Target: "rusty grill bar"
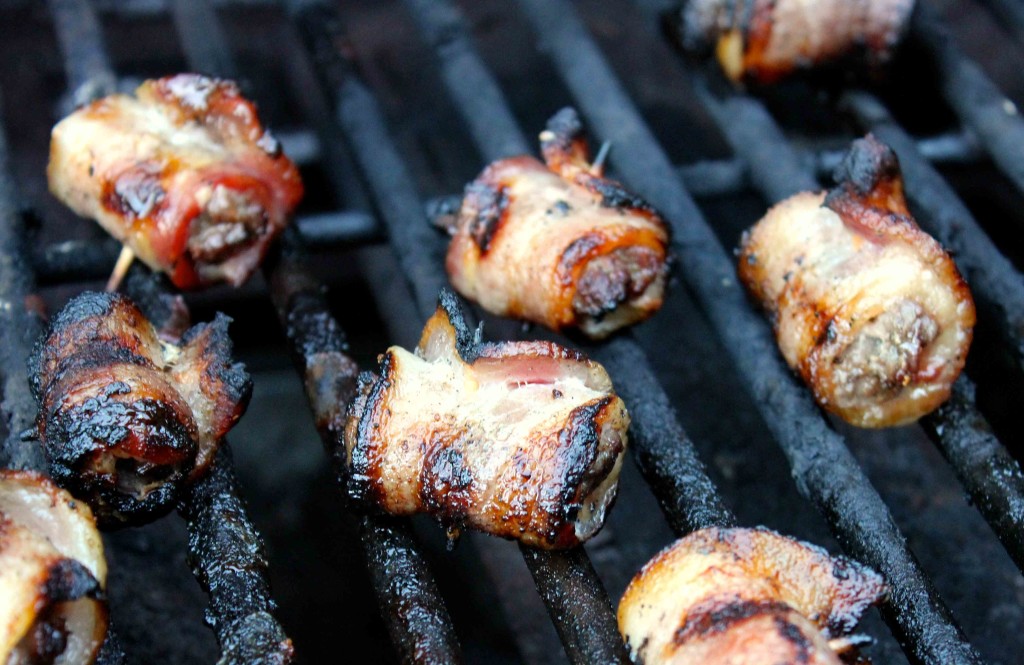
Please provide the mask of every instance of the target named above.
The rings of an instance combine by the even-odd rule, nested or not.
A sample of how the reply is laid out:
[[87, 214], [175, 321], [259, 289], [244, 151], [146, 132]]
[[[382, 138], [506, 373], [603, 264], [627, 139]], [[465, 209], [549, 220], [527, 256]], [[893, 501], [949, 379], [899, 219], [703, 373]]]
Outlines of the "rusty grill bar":
[[[734, 94], [721, 99], [699, 84], [697, 92], [739, 158], [673, 168], [570, 4], [561, 0], [521, 0], [520, 5], [598, 136], [616, 141], [611, 161], [628, 183], [666, 213], [687, 281], [744, 376], [764, 418], [789, 459], [801, 493], [818, 506], [846, 550], [881, 571], [893, 587], [893, 599], [882, 613], [914, 662], [981, 662], [914, 559], [886, 507], [836, 432], [832, 430], [778, 356], [767, 326], [753, 313], [737, 286], [732, 264], [686, 189], [712, 196], [733, 195], [751, 185], [771, 202], [819, 185], [816, 178], [835, 159], [824, 152], [809, 159], [796, 153], [760, 102]], [[287, 8], [303, 33], [323, 82], [336, 99], [337, 130], [345, 134], [367, 182], [422, 317], [429, 314], [445, 276], [429, 250], [439, 243], [373, 99], [340, 55], [342, 28], [335, 12], [317, 0], [293, 0]], [[377, 222], [362, 212], [343, 212], [320, 217], [320, 237], [304, 219], [266, 270], [271, 296], [289, 340], [327, 451], [341, 474], [340, 408], [354, 389], [355, 370], [341, 329], [330, 313], [320, 285], [301, 268], [302, 242], [359, 242], [378, 237]], [[227, 663], [273, 657], [275, 644], [233, 640], [221, 629], [244, 617], [258, 634], [284, 636], [272, 615], [263, 556], [235, 547], [255, 536], [238, 496], [228, 448], [224, 448], [207, 480], [196, 487], [182, 513], [188, 520], [196, 576], [210, 593], [215, 627]], [[626, 335], [586, 349], [607, 367], [633, 415], [631, 450], [674, 532], [681, 534], [706, 526], [734, 524], [638, 343]], [[856, 92], [843, 99], [858, 118], [898, 151], [906, 173], [908, 194], [924, 227], [957, 251], [957, 260], [979, 294], [999, 307], [1000, 325], [1019, 365], [1024, 366], [1020, 331], [1024, 304], [1019, 273], [998, 251], [913, 142], [874, 99]], [[377, 594], [395, 646], [405, 662], [442, 663], [462, 660], [457, 638], [433, 578], [405, 520], [363, 516], [360, 533]], [[974, 406], [974, 385], [964, 376], [949, 403], [922, 423], [1018, 565], [1024, 566], [1024, 475]], [[532, 152], [488, 68], [478, 54], [459, 11], [447, 2], [405, 0], [440, 62], [443, 79], [485, 160]], [[522, 550], [573, 663], [626, 662], [606, 594], [582, 548], [565, 555]], [[0, 360], [8, 422], [29, 424], [35, 407], [10, 401], [24, 382], [26, 347], [41, 329], [39, 316], [28, 307], [35, 282], [23, 248], [22, 221], [4, 166], [5, 147], [0, 130], [0, 293], [6, 302], [0, 313]], [[1017, 186], [1024, 184], [1019, 157], [1004, 160], [999, 151], [1024, 146], [1024, 124], [1004, 107], [1003, 120], [983, 115], [987, 104], [1007, 101], [979, 70], [938, 33], [936, 18], [915, 13], [914, 31], [929, 45], [942, 69], [946, 97]], [[77, 103], [112, 90], [116, 82], [94, 13], [86, 0], [50, 0], [66, 61], [72, 97]], [[234, 75], [237, 69], [210, 2], [170, 1], [189, 64], [207, 73]], [[116, 244], [106, 241], [35, 251], [31, 260], [45, 280], [57, 282], [92, 277], [116, 252]], [[219, 561], [244, 570], [250, 584], [260, 588], [257, 607], [236, 604], [232, 584], [216, 577]], [[950, 145], [928, 155], [958, 159], [975, 154], [971, 140], [953, 135]], [[338, 144], [321, 142], [325, 161], [339, 165], [348, 159]], [[22, 427], [10, 427], [4, 455], [27, 454], [16, 438]], [[334, 177], [335, 188], [351, 195], [353, 180]], [[218, 530], [218, 515], [234, 515], [227, 528]], [[21, 464], [35, 469], [43, 462], [28, 455]]]

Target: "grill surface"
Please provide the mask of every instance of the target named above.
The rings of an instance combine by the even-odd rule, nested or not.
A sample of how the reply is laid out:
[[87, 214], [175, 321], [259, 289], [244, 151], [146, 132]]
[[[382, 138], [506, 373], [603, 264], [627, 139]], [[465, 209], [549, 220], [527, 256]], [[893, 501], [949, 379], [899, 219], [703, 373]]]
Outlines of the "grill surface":
[[[1020, 246], [1004, 228], [1019, 223], [1019, 118], [986, 76], [943, 38], [939, 12], [977, 30], [960, 35], [971, 53], [980, 31], [1021, 58], [1024, 54], [977, 9], [933, 3], [915, 20], [911, 42], [876, 98], [826, 82], [822, 91], [798, 82], [766, 93], [766, 105], [725, 88], [711, 67], [685, 66], [656, 31], [658, 0], [447, 4], [427, 1], [269, 4], [136, 1], [92, 7], [81, 0], [52, 0], [49, 13], [31, 3], [0, 2], [0, 79], [13, 187], [0, 171], [0, 248], [9, 253], [0, 276], [7, 318], [2, 368], [11, 451], [33, 405], [15, 402], [25, 347], [39, 328], [28, 258], [39, 273], [50, 310], [103, 275], [117, 249], [45, 195], [44, 168], [49, 127], [69, 106], [131, 80], [186, 69], [239, 77], [304, 167], [309, 199], [281, 257], [267, 266], [270, 300], [262, 283], [188, 297], [197, 321], [217, 307], [234, 316], [236, 345], [255, 370], [257, 394], [234, 436], [236, 460], [258, 526], [266, 533], [280, 619], [305, 663], [337, 657], [339, 647], [354, 658], [485, 662], [607, 662], [624, 660], [609, 606], [638, 567], [676, 534], [711, 524], [763, 524], [837, 549], [828, 531], [853, 555], [885, 573], [894, 595], [881, 612], [897, 639], [872, 615], [865, 623], [877, 662], [1011, 662], [1023, 644], [1024, 584], [1011, 559], [1023, 561], [1024, 482], [1014, 457], [998, 441], [1016, 441], [1022, 349]], [[605, 531], [581, 552], [539, 555], [486, 537], [472, 537], [449, 555], [434, 525], [347, 516], [339, 505], [293, 376], [283, 370], [289, 345], [329, 454], [337, 449], [337, 404], [351, 386], [353, 359], [365, 363], [392, 341], [410, 346], [442, 283], [443, 240], [428, 226], [424, 200], [457, 192], [488, 160], [529, 150], [546, 117], [565, 103], [577, 103], [596, 139], [612, 139], [614, 173], [661, 208], [675, 227], [679, 282], [663, 312], [634, 333], [586, 350], [607, 366], [633, 414], [632, 459]], [[784, 368], [765, 324], [743, 298], [726, 251], [769, 202], [810, 186], [859, 128], [871, 127], [901, 154], [913, 209], [924, 227], [953, 249], [983, 309], [969, 370], [950, 404], [918, 426], [883, 432], [856, 431], [825, 420]], [[113, 618], [130, 661], [209, 662], [216, 650], [197, 617], [205, 602], [185, 571], [182, 527], [168, 520], [109, 538]], [[269, 604], [236, 605], [213, 584], [211, 619], [223, 644], [225, 619], [262, 614]], [[259, 565], [219, 543], [208, 519], [212, 547], [196, 559], [201, 580], [219, 557], [260, 576]], [[229, 458], [210, 482], [220, 482], [228, 511], [236, 511]], [[484, 317], [491, 337], [515, 337], [518, 326]], [[1000, 69], [1000, 86], [1016, 95], [1024, 82]], [[32, 251], [18, 250], [23, 219], [32, 224]], [[912, 106], [900, 101], [901, 84], [920, 93]], [[934, 140], [914, 143], [896, 122]], [[922, 154], [932, 158], [955, 187], [950, 189]], [[375, 619], [375, 594], [386, 621]], [[984, 227], [1007, 258], [981, 234]]]

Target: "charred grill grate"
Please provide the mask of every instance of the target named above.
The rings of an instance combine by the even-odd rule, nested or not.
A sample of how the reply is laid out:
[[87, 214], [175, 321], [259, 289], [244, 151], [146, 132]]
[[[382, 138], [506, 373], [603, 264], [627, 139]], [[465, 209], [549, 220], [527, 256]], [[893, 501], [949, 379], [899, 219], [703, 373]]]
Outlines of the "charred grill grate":
[[[981, 662], [906, 544], [889, 511], [856, 460], [779, 358], [769, 328], [748, 304], [735, 279], [733, 264], [690, 194], [729, 196], [753, 186], [770, 203], [801, 190], [818, 188], [816, 165], [800, 159], [762, 103], [698, 80], [696, 93], [734, 150], [737, 158], [674, 168], [570, 3], [564, 0], [521, 0], [519, 9], [542, 42], [596, 137], [616, 142], [611, 163], [627, 184], [653, 202], [672, 224], [683, 279], [713, 325], [790, 464], [801, 493], [819, 508], [846, 551], [883, 573], [894, 591], [882, 614], [914, 663]], [[293, 0], [286, 8], [309, 50], [317, 76], [334, 103], [333, 114], [303, 99], [308, 122], [316, 128], [331, 185], [348, 201], [365, 195], [348, 162], [357, 165], [408, 283], [420, 318], [429, 314], [446, 276], [430, 250], [438, 245], [414, 181], [390, 137], [380, 108], [342, 52], [346, 40], [339, 15], [326, 2]], [[181, 511], [188, 518], [196, 575], [211, 594], [212, 619], [228, 663], [272, 658], [283, 634], [272, 617], [263, 558], [253, 546], [256, 536], [240, 505], [229, 454], [224, 454]], [[303, 268], [303, 242], [365, 242], [381, 233], [374, 219], [362, 213], [349, 211], [301, 220], [265, 273], [327, 451], [335, 461], [340, 449], [339, 404], [353, 389], [355, 366], [348, 355], [344, 332], [331, 315], [321, 287]], [[630, 334], [586, 349], [607, 367], [633, 414], [631, 451], [675, 533], [735, 522], [684, 431], [640, 344]], [[995, 305], [995, 320], [1019, 370], [1024, 365], [1022, 276], [987, 238], [961, 202], [902, 129], [874, 98], [854, 91], [843, 99], [859, 120], [897, 150], [905, 169], [908, 193], [922, 226], [957, 252], [958, 263], [977, 294]], [[15, 193], [0, 167], [0, 290], [5, 301], [0, 362], [10, 431], [4, 452], [25, 451], [16, 437], [35, 407], [10, 399], [24, 381], [24, 356], [40, 325], [31, 296], [35, 288], [29, 255], [43, 282], [67, 282], [102, 275], [118, 248], [107, 240], [25, 251]], [[410, 526], [403, 520], [362, 516], [359, 535], [393, 643], [404, 661], [435, 663], [460, 661], [460, 647], [444, 602]], [[922, 423], [1018, 566], [1024, 566], [1024, 475], [974, 405], [974, 384], [963, 376], [950, 403]], [[445, 1], [406, 0], [407, 7], [438, 59], [443, 82], [481, 155], [487, 160], [532, 151], [493, 75], [478, 54], [460, 11]], [[572, 662], [626, 662], [607, 594], [584, 550], [558, 554], [522, 551]], [[1022, 121], [1014, 114], [993, 112], [1008, 103], [986, 77], [944, 38], [935, 18], [922, 10], [913, 25], [942, 71], [942, 92], [1007, 176], [1020, 186]], [[117, 84], [95, 15], [86, 0], [51, 0], [50, 7], [65, 57], [72, 104], [109, 93]], [[174, 0], [168, 3], [190, 67], [208, 73], [234, 77], [238, 68], [210, 2]], [[971, 140], [955, 134], [948, 156], [970, 159], [977, 152]], [[223, 631], [248, 618], [252, 623], [239, 642]], [[492, 575], [500, 577], [500, 557], [480, 552]], [[240, 605], [232, 588], [253, 591]], [[6, 159], [0, 138], [0, 166]]]

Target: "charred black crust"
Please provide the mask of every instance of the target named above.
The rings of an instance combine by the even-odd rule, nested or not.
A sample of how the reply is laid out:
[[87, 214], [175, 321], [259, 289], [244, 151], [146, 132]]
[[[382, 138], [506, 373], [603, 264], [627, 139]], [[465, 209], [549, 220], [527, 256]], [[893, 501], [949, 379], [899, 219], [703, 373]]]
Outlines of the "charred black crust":
[[691, 639], [723, 633], [735, 625], [756, 616], [767, 614], [772, 615], [788, 624], [784, 615], [791, 611], [791, 607], [781, 601], [771, 600], [745, 600], [736, 598], [709, 602], [688, 613], [684, 622], [673, 634], [673, 644], [682, 645]]
[[507, 217], [509, 198], [506, 186], [496, 187], [484, 182], [475, 181], [466, 186], [466, 198], [472, 201], [476, 211], [474, 216], [468, 223], [468, 233], [479, 248], [482, 254], [487, 254], [494, 238], [497, 234]]
[[594, 177], [588, 179], [586, 183], [587, 188], [601, 197], [601, 206], [608, 208], [619, 210], [635, 211], [655, 215], [657, 214], [653, 207], [642, 198], [628, 191], [618, 182], [604, 178]]
[[542, 150], [546, 153], [549, 148], [556, 148], [559, 153], [570, 153], [574, 142], [585, 138], [585, 132], [577, 111], [572, 107], [564, 107], [551, 116], [546, 125], [546, 132], [541, 142]]
[[785, 616], [777, 614], [774, 618], [774, 622], [779, 635], [793, 646], [796, 651], [795, 656], [795, 663], [800, 664], [805, 664], [810, 662], [813, 645], [803, 632]]
[[880, 182], [901, 177], [901, 171], [897, 155], [889, 146], [876, 139], [871, 133], [863, 138], [855, 140], [842, 161], [833, 172], [833, 179], [838, 185], [830, 191], [825, 201], [825, 206], [830, 206], [837, 197], [841, 197], [850, 189], [863, 197], [868, 195], [875, 190]]
[[481, 345], [479, 332], [471, 328], [466, 320], [462, 306], [462, 301], [453, 291], [444, 287], [439, 293], [438, 302], [438, 308], [444, 312], [456, 332], [456, 348], [464, 362], [472, 364], [479, 356], [479, 349]]
[[210, 360], [205, 366], [204, 373], [210, 384], [226, 392], [226, 398], [237, 404], [239, 417], [245, 412], [251, 397], [253, 386], [252, 380], [243, 363], [232, 363], [233, 343], [227, 331], [232, 319], [219, 311], [212, 322], [198, 324], [186, 331], [181, 340], [182, 346], [187, 346], [205, 334], [203, 355]]
[[104, 595], [100, 584], [84, 565], [73, 559], [61, 558], [49, 567], [42, 591], [43, 595], [51, 602], [61, 602], [77, 600], [83, 598], [103, 599]]
[[[47, 435], [44, 444], [51, 477], [61, 486], [69, 489], [76, 496], [85, 500], [93, 507], [98, 523], [106, 529], [132, 523], [141, 523], [171, 510], [179, 492], [178, 488], [195, 457], [197, 449], [195, 438], [171, 407], [159, 400], [142, 399], [129, 402], [112, 399], [113, 393], [87, 399], [80, 404], [48, 414], [46, 426]], [[163, 454], [172, 454], [178, 462], [160, 465], [167, 475], [162, 485], [140, 498], [121, 491], [116, 482], [89, 469], [89, 464], [100, 455], [114, 453], [122, 442], [133, 435], [131, 423], [145, 422], [147, 447], [160, 449]]]
[[561, 526], [574, 521], [582, 507], [581, 501], [589, 488], [582, 487], [583, 482], [594, 463], [598, 452], [600, 429], [599, 416], [612, 401], [612, 395], [578, 407], [569, 414], [567, 425], [559, 433], [559, 450], [558, 465], [561, 475], [559, 494], [553, 503], [543, 506], [544, 511], [556, 518], [547, 537], [552, 543], [557, 538]]
[[78, 324], [89, 319], [101, 319], [117, 309], [125, 308], [133, 310], [142, 316], [133, 302], [120, 293], [96, 292], [84, 292], [67, 303], [51, 321], [46, 331], [36, 342], [28, 361], [30, 384], [33, 394], [37, 400], [41, 400], [44, 385], [49, 378], [45, 371], [44, 362], [49, 340], [55, 336], [71, 334], [77, 336], [84, 333], [87, 341], [91, 341], [97, 338], [98, 334], [94, 327], [90, 327], [86, 332]]
[[462, 451], [455, 447], [443, 444], [435, 447], [424, 460], [424, 464], [420, 476], [420, 500], [429, 513], [439, 520], [443, 526], [459, 528], [463, 527], [470, 508], [475, 480], [464, 460]]
[[352, 446], [351, 459], [348, 470], [348, 476], [345, 480], [345, 489], [348, 499], [365, 505], [380, 506], [383, 501], [380, 485], [379, 455], [372, 454], [378, 452], [379, 443], [375, 432], [379, 425], [380, 412], [386, 400], [387, 392], [393, 382], [391, 377], [395, 366], [392, 354], [388, 352], [383, 356], [377, 373], [367, 372], [361, 373], [359, 378], [360, 394], [365, 394], [365, 398], [359, 402], [362, 408], [356, 428], [356, 440]]

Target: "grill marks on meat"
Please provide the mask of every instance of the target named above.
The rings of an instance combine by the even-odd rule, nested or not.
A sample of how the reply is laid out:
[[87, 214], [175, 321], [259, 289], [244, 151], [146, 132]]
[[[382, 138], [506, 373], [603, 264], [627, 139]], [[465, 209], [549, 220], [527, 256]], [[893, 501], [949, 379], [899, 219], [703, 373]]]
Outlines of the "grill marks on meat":
[[366, 504], [397, 515], [428, 513], [455, 534], [465, 526], [541, 548], [569, 548], [593, 536], [602, 527], [605, 513], [614, 500], [630, 420], [604, 369], [579, 353], [548, 342], [481, 343], [465, 325], [455, 295], [443, 291], [438, 309], [427, 324], [415, 354], [394, 346], [382, 356], [379, 371], [361, 375], [359, 394], [350, 408], [345, 431], [349, 496]]
[[178, 288], [191, 288], [222, 281], [237, 286], [246, 280], [260, 263], [271, 241], [283, 230], [304, 191], [296, 167], [281, 151], [279, 143], [261, 125], [254, 105], [243, 97], [234, 83], [188, 73], [144, 82], [133, 96], [113, 95], [87, 105], [60, 122], [53, 130], [48, 175], [51, 192], [78, 214], [95, 220], [153, 269], [167, 273]]
[[836, 174], [837, 186], [827, 194], [801, 193], [775, 206], [743, 239], [738, 273], [750, 292], [772, 314], [781, 353], [812, 389], [819, 404], [853, 424], [864, 427], [883, 427], [911, 422], [936, 409], [947, 397], [965, 362], [976, 318], [972, 296], [950, 257], [935, 240], [919, 229], [907, 210], [898, 160], [889, 148], [871, 137], [856, 141]]
[[55, 318], [30, 360], [33, 391], [41, 407], [36, 425], [55, 480], [89, 502], [105, 527], [147, 520], [172, 509], [182, 484], [204, 473], [222, 438], [244, 412], [251, 392], [251, 380], [242, 366], [231, 361], [231, 342], [226, 332], [230, 319], [220, 313], [212, 323], [192, 326], [176, 344], [161, 341], [152, 325], [129, 299], [119, 294], [85, 293], [72, 300]]
[[687, 0], [682, 10], [680, 33], [684, 46], [692, 51], [703, 52], [713, 47], [724, 72], [733, 80], [770, 84], [799, 69], [806, 69], [856, 55], [874, 68], [888, 61], [906, 31], [915, 0]]
[[738, 665], [769, 663], [800, 665], [841, 665], [840, 655], [865, 639], [849, 635], [868, 606], [881, 601], [888, 591], [880, 576], [864, 566], [841, 557], [832, 557], [822, 549], [763, 528], [708, 528], [688, 535], [657, 555], [634, 578], [621, 601], [618, 612], [619, 626], [634, 659], [647, 665], [671, 664]]
[[107, 613], [103, 590], [106, 574], [102, 542], [88, 506], [78, 502], [47, 479], [35, 473], [3, 470], [0, 474], [0, 663], [7, 665], [53, 664], [76, 665], [94, 662], [106, 633]]
[[575, 327], [593, 338], [605, 337], [620, 328], [649, 317], [661, 306], [667, 273], [666, 265], [668, 230], [662, 219], [648, 204], [613, 181], [603, 178], [601, 165], [591, 165], [582, 127], [575, 111], [567, 107], [553, 117], [540, 138], [545, 164], [528, 155], [493, 162], [467, 187], [447, 257], [447, 269], [454, 288], [495, 314], [521, 318], [558, 330]]

